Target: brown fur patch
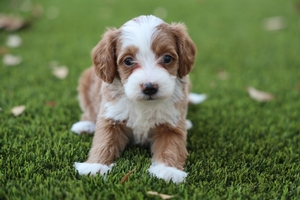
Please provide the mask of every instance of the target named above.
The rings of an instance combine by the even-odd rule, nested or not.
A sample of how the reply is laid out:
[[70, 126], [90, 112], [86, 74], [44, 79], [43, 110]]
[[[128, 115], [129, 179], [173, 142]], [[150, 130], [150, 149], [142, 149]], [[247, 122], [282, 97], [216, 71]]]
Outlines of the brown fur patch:
[[116, 29], [108, 29], [103, 36], [102, 40], [95, 46], [92, 52], [92, 58], [94, 65], [95, 71], [98, 77], [102, 79], [104, 81], [108, 83], [112, 83], [114, 78], [115, 78], [117, 70], [116, 57], [116, 47], [120, 33], [120, 31]]
[[[153, 39], [151, 47], [154, 52], [156, 55], [161, 61], [159, 64], [161, 65], [168, 70], [169, 73], [175, 76], [177, 76], [178, 67], [178, 61], [177, 46], [176, 42], [175, 37], [174, 38], [170, 29], [170, 25], [169, 25], [165, 23], [157, 27], [158, 32], [155, 38]], [[171, 63], [167, 64], [162, 63], [162, 61], [164, 55], [170, 55], [173, 59]]]
[[[119, 53], [119, 55], [117, 59], [118, 69], [119, 75], [122, 83], [124, 83], [129, 77], [133, 71], [136, 67], [137, 66], [127, 66], [122, 62], [128, 57], [132, 57], [135, 61], [135, 57], [138, 51], [138, 48], [134, 46], [131, 46], [127, 47]], [[138, 64], [139, 63], [135, 64], [138, 65]]]
[[118, 157], [119, 157], [119, 152], [124, 150], [128, 142], [128, 139], [126, 135], [124, 126], [120, 123], [117, 123], [111, 120], [101, 118], [97, 120], [96, 129], [93, 140], [92, 147], [89, 153], [89, 157], [87, 161], [85, 162], [90, 163], [99, 163], [109, 165]]
[[177, 52], [179, 56], [179, 65], [178, 74], [179, 78], [181, 78], [185, 76], [192, 70], [196, 54], [196, 46], [187, 33], [185, 25], [180, 23], [174, 23], [170, 25], [171, 30], [173, 34], [176, 39], [177, 47]]
[[158, 126], [156, 129], [156, 133], [150, 139], [152, 143], [151, 150], [153, 154], [152, 159], [153, 161], [166, 164], [168, 166], [175, 167], [182, 170], [186, 160], [187, 155], [186, 144], [186, 130], [183, 128], [185, 121], [179, 123], [183, 126], [173, 127], [167, 124]]
[[100, 104], [97, 102], [101, 102], [102, 98], [101, 94], [99, 93], [95, 93], [95, 91], [100, 91], [101, 85], [102, 85], [102, 81], [95, 75], [94, 68], [88, 68], [88, 69], [84, 71], [79, 80], [78, 93], [79, 93], [78, 97], [81, 109], [83, 113], [81, 117], [81, 121], [89, 121], [96, 122], [96, 117], [98, 113]]
[[[182, 85], [182, 91], [184, 95], [184, 99], [181, 101], [177, 103], [175, 103], [175, 108], [178, 109], [181, 114], [181, 119], [184, 120], [186, 119], [186, 117], [188, 109], [188, 96], [190, 89], [190, 83], [189, 78], [187, 75], [180, 80]], [[186, 129], [185, 125], [186, 125], [184, 122], [184, 129]]]

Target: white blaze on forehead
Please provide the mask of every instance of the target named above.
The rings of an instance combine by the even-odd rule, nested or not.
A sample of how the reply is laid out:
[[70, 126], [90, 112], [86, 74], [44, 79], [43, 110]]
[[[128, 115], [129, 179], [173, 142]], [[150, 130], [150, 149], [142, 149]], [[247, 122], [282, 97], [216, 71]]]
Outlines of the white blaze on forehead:
[[125, 23], [121, 28], [122, 45], [122, 49], [132, 45], [136, 46], [140, 48], [139, 50], [142, 51], [146, 50], [146, 52], [142, 53], [147, 53], [151, 48], [151, 41], [154, 35], [156, 30], [157, 30], [156, 27], [164, 22], [160, 19], [154, 16], [150, 15], [151, 16], [141, 16], [137, 18], [135, 18]]

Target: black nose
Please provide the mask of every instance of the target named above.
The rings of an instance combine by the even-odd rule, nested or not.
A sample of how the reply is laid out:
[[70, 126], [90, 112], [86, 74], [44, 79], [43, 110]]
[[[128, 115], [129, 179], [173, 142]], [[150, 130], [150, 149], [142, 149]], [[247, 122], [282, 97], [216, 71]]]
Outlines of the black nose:
[[156, 84], [150, 83], [146, 83], [142, 85], [142, 90], [144, 94], [149, 95], [155, 95], [153, 94], [157, 93], [158, 89], [158, 85]]

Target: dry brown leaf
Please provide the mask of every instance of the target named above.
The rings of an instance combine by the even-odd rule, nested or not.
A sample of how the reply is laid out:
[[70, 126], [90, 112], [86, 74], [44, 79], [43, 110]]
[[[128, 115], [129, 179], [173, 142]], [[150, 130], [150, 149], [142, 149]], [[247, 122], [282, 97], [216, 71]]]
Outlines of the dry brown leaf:
[[136, 170], [134, 169], [132, 170], [125, 175], [121, 180], [120, 183], [124, 183], [126, 180], [127, 182], [127, 180], [131, 174]]
[[20, 56], [17, 56], [9, 54], [5, 54], [3, 57], [3, 64], [7, 66], [13, 66], [17, 65], [21, 63], [22, 59]]
[[56, 106], [56, 102], [54, 101], [47, 101], [45, 104], [46, 106], [51, 107], [55, 107]]
[[170, 199], [174, 197], [174, 196], [163, 194], [161, 194], [157, 192], [152, 191], [148, 191], [147, 194], [157, 196], [159, 196], [163, 199]]
[[211, 81], [210, 84], [211, 89], [212, 88], [216, 88], [217, 85], [215, 81]]
[[0, 15], [0, 29], [3, 29], [7, 31], [15, 31], [25, 27], [30, 24], [29, 23], [23, 19], [22, 18], [10, 15]]
[[35, 5], [32, 10], [32, 16], [35, 18], [39, 18], [43, 15], [44, 11], [44, 10], [43, 6], [38, 4], [39, 5]]
[[268, 31], [275, 31], [280, 30], [286, 28], [286, 24], [284, 18], [280, 16], [276, 16], [278, 17], [274, 17], [266, 18], [263, 23], [264, 29]]
[[4, 47], [0, 47], [0, 55], [3, 55], [8, 53], [9, 51], [9, 49], [8, 48], [3, 46]]
[[294, 6], [297, 12], [300, 12], [300, 2], [294, 2]]
[[274, 96], [271, 94], [266, 92], [260, 91], [256, 89], [253, 87], [248, 87], [247, 90], [251, 98], [257, 101], [261, 102], [265, 102], [270, 101], [274, 99]]
[[62, 66], [58, 67], [53, 67], [53, 75], [60, 79], [65, 79], [68, 75], [68, 68], [65, 66]]
[[26, 107], [24, 105], [20, 105], [20, 106], [13, 107], [11, 111], [14, 116], [18, 116], [22, 114], [25, 110]]
[[229, 74], [225, 71], [219, 71], [218, 74], [218, 78], [221, 80], [228, 80], [229, 78]]

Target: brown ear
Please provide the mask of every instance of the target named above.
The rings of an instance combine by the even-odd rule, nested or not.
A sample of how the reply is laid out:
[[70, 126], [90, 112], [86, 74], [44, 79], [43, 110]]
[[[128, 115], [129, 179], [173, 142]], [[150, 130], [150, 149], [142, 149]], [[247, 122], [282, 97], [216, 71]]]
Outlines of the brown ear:
[[179, 65], [178, 74], [179, 78], [183, 78], [185, 76], [192, 70], [196, 54], [196, 46], [187, 33], [185, 25], [181, 23], [174, 23], [170, 25], [173, 33], [175, 37], [177, 44], [177, 51], [179, 58]]
[[104, 81], [108, 83], [112, 83], [115, 77], [117, 72], [116, 57], [115, 53], [116, 49], [116, 45], [117, 39], [119, 34], [117, 29], [108, 29], [103, 36], [102, 40], [93, 48], [92, 53], [92, 58], [96, 75]]

